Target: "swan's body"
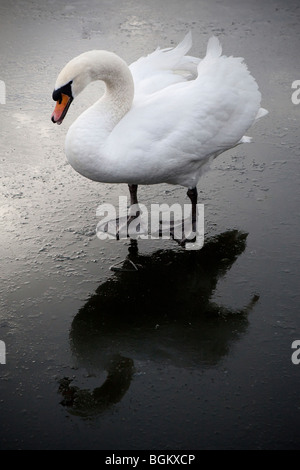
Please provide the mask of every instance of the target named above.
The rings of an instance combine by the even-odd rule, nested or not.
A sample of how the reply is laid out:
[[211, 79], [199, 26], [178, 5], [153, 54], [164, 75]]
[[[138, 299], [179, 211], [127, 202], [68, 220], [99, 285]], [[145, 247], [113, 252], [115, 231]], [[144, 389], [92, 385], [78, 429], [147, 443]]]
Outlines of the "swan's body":
[[66, 138], [65, 150], [68, 161], [77, 172], [92, 180], [111, 183], [126, 183], [130, 185], [164, 183], [177, 184], [190, 188], [195, 188], [201, 175], [215, 157], [226, 150], [249, 140], [244, 134], [257, 118], [267, 113], [260, 106], [261, 96], [254, 78], [249, 73], [243, 59], [223, 56], [218, 39], [214, 37], [209, 40], [206, 56], [202, 60], [186, 55], [191, 46], [191, 33], [174, 49], [158, 50], [128, 66], [124, 61], [114, 54], [106, 51], [92, 51], [82, 54], [69, 62], [58, 76], [53, 97], [59, 102], [52, 116], [53, 122], [61, 123], [69, 104], [92, 80], [103, 80], [106, 84], [106, 92], [95, 104], [88, 109], [71, 125]]

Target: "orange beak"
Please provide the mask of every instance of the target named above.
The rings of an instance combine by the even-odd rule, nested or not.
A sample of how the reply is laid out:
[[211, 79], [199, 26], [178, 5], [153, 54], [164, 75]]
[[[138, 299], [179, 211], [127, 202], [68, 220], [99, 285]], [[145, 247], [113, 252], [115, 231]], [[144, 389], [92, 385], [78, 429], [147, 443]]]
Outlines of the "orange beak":
[[56, 105], [51, 118], [52, 122], [60, 125], [66, 115], [70, 105], [72, 101], [72, 97], [70, 97], [67, 95], [62, 93], [61, 96], [61, 100], [56, 102]]

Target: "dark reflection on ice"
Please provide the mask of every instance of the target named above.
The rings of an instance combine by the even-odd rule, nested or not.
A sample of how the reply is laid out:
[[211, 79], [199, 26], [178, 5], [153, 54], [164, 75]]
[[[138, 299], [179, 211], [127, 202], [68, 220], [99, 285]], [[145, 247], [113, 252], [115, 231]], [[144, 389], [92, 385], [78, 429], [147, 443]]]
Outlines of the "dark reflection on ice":
[[63, 397], [61, 404], [68, 407], [75, 414], [83, 416], [89, 416], [100, 413], [114, 404], [120, 401], [130, 385], [134, 370], [134, 364], [132, 359], [117, 355], [111, 360], [107, 370], [108, 375], [104, 383], [100, 386], [91, 391], [82, 389], [76, 386], [71, 385], [72, 379], [66, 377], [59, 381], [59, 391]]
[[[150, 361], [164, 366], [189, 367], [198, 369], [215, 366], [229, 351], [231, 346], [246, 330], [248, 325], [247, 314], [258, 298], [254, 296], [246, 307], [239, 310], [232, 310], [211, 301], [211, 297], [217, 285], [218, 280], [229, 270], [237, 258], [245, 250], [247, 234], [232, 230], [208, 240], [201, 251], [195, 252], [164, 250], [150, 255], [139, 255], [136, 243], [130, 247], [128, 258], [124, 262], [125, 269], [115, 274], [100, 286], [81, 309], [73, 320], [70, 334], [71, 348], [79, 364], [89, 370], [107, 371], [107, 377], [103, 384], [91, 391], [72, 386], [68, 378], [62, 379], [59, 392], [64, 396], [63, 404], [68, 406], [71, 412], [85, 416], [101, 412], [121, 400], [129, 387], [132, 379], [136, 361]], [[130, 268], [130, 261], [139, 267], [138, 271]]]

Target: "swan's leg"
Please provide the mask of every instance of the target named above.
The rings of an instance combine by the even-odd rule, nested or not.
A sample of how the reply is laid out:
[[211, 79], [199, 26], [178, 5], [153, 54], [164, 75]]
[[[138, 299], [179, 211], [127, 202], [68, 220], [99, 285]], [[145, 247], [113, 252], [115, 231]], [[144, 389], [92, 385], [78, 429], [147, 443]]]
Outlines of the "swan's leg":
[[[194, 234], [196, 234], [197, 228], [197, 207], [198, 195], [197, 188], [195, 187], [193, 188], [189, 188], [187, 192], [187, 196], [188, 196], [191, 202], [192, 208], [192, 230]], [[195, 237], [191, 240], [187, 238], [186, 237], [184, 233], [184, 220], [183, 222], [183, 236], [182, 240], [178, 243], [183, 246], [188, 242], [193, 242], [195, 241]]]
[[[130, 206], [132, 206], [138, 204], [137, 193], [138, 185], [132, 184], [128, 184], [128, 186], [130, 194]], [[132, 221], [138, 217], [139, 217], [140, 213], [138, 210], [134, 215], [130, 215], [130, 210], [129, 213], [127, 217], [127, 220], [123, 221], [119, 219], [116, 219], [119, 227], [121, 222], [127, 224], [127, 228], [129, 226]], [[118, 241], [120, 237], [119, 228], [118, 229], [116, 235]]]
[[133, 205], [138, 203], [137, 194], [138, 185], [133, 184], [129, 184], [128, 187], [129, 187], [130, 197], [131, 201], [130, 204]]
[[[115, 229], [115, 235], [117, 240], [121, 238], [126, 238], [126, 232], [128, 236], [128, 227], [132, 221], [140, 216], [140, 211], [135, 209], [139, 209], [139, 206], [136, 206], [138, 203], [137, 195], [138, 185], [134, 184], [128, 184], [130, 195], [130, 206], [134, 206], [135, 211], [134, 215], [130, 215], [130, 209], [128, 214], [123, 217], [119, 217], [113, 220]], [[108, 232], [109, 221], [104, 227], [99, 228], [99, 231]], [[127, 225], [127, 230], [126, 228]]]
[[[138, 200], [137, 195], [138, 185], [132, 184], [131, 186], [129, 183], [128, 188], [129, 186], [130, 198], [130, 206], [133, 206], [138, 204]], [[129, 225], [131, 221], [138, 217], [139, 217], [140, 213], [138, 210], [134, 215], [128, 215], [128, 225]]]
[[[128, 184], [130, 195], [130, 206], [135, 206], [135, 208], [138, 208], [138, 200], [137, 195], [138, 185], [134, 184]], [[128, 227], [129, 225], [132, 221], [140, 216], [140, 212], [138, 209], [134, 215], [128, 215], [127, 222]]]
[[[197, 226], [197, 203], [198, 197], [197, 188], [195, 187], [193, 188], [189, 188], [187, 192], [187, 196], [188, 196], [191, 202], [191, 213], [192, 219], [190, 225], [190, 220], [188, 220], [188, 228], [186, 225], [187, 219], [182, 219], [181, 230], [181, 237], [183, 238], [178, 238], [178, 224], [176, 228], [171, 223], [170, 231], [171, 235], [181, 246], [185, 246], [186, 242], [193, 242], [196, 240]], [[185, 233], [187, 229], [189, 233]], [[193, 238], [190, 237], [193, 236]]]
[[194, 232], [196, 232], [197, 212], [197, 205], [198, 195], [197, 188], [195, 187], [193, 188], [189, 188], [187, 192], [187, 194], [191, 202], [192, 206], [192, 227]]

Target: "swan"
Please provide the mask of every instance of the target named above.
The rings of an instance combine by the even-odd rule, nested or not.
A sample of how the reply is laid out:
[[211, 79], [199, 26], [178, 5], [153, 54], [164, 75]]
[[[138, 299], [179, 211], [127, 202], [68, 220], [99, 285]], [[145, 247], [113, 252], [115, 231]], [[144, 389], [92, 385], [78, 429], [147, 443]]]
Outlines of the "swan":
[[129, 66], [117, 54], [103, 50], [94, 50], [83, 53], [69, 61], [58, 75], [52, 97], [56, 104], [51, 118], [53, 123], [61, 124], [72, 102], [89, 83], [101, 79], [106, 85], [104, 95], [77, 118], [68, 130], [65, 142], [65, 151], [68, 162], [78, 173], [91, 180], [106, 183], [128, 183], [131, 204], [138, 204], [137, 193], [138, 186], [164, 183], [186, 187], [192, 206], [193, 221], [196, 216], [197, 194], [197, 183], [204, 172], [208, 170], [213, 159], [223, 152], [240, 144], [250, 142], [251, 138], [244, 135], [251, 125], [269, 111], [260, 107], [261, 97], [256, 81], [249, 72], [243, 58], [222, 55], [222, 47], [217, 37], [209, 38], [204, 59], [186, 55], [192, 46], [192, 37], [190, 31], [176, 47], [163, 49], [158, 48], [147, 56], [140, 58]]

